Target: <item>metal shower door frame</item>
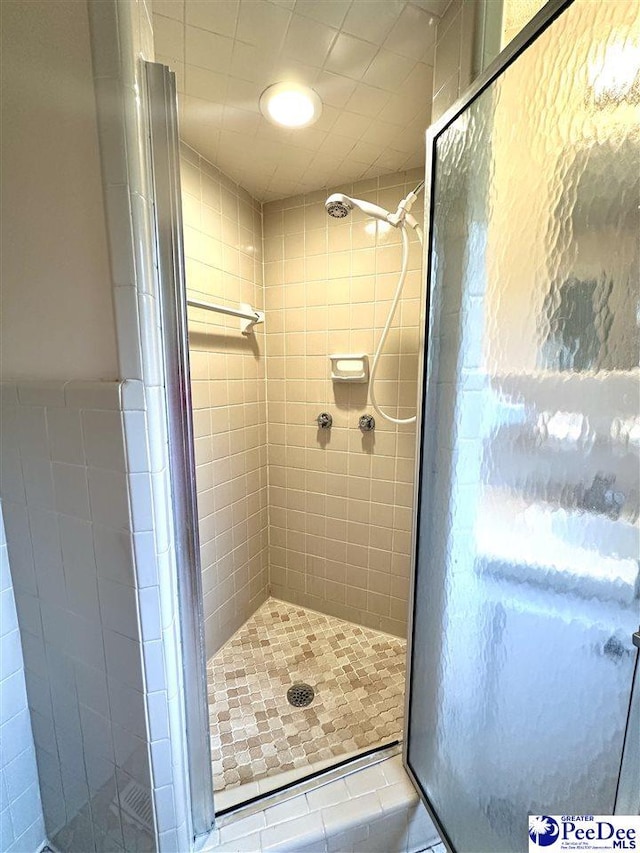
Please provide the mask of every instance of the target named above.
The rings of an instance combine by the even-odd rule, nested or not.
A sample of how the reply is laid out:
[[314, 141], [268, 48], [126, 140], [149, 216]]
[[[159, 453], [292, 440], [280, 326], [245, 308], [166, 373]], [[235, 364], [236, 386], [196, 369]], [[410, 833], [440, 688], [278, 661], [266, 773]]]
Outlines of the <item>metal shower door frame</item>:
[[169, 459], [182, 651], [182, 662], [191, 817], [194, 836], [209, 833], [214, 823], [213, 787], [207, 693], [203, 601], [198, 522], [187, 319], [187, 308], [179, 161], [179, 143], [175, 73], [160, 63], [144, 62], [149, 113], [149, 145], [153, 186], [155, 235], [157, 250], [158, 282], [162, 329], [162, 343], [166, 393], [165, 397], [168, 433]]
[[[426, 148], [423, 271], [425, 286], [425, 295], [421, 328], [420, 350], [423, 354], [419, 367], [418, 385], [420, 389], [416, 424], [417, 436], [414, 475], [414, 507], [411, 552], [413, 559], [409, 604], [403, 749], [402, 758], [404, 768], [448, 850], [454, 849], [438, 817], [410, 766], [408, 758], [409, 743], [410, 701], [412, 686], [412, 652], [415, 639], [415, 595], [417, 568], [418, 525], [421, 501], [420, 488], [423, 464], [430, 455], [426, 452], [434, 437], [426, 432], [426, 426], [433, 421], [433, 401], [426, 392], [435, 367], [433, 361], [434, 355], [431, 343], [435, 313], [432, 301], [432, 247], [435, 162], [437, 140], [494, 81], [572, 4], [574, 0], [547, 0], [546, 4], [478, 77], [466, 91], [426, 132]], [[634, 721], [640, 721], [640, 661], [636, 660], [616, 801], [615, 814], [640, 813], [640, 737], [633, 733]]]

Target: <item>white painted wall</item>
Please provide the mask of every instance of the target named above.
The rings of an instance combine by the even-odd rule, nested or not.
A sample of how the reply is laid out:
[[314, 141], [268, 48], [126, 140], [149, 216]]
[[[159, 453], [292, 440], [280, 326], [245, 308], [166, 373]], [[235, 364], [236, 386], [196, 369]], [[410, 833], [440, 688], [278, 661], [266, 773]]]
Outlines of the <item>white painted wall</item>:
[[3, 376], [12, 379], [114, 379], [118, 376], [110, 275], [96, 124], [96, 115], [86, 3], [73, 0], [5, 0], [0, 5], [2, 40], [2, 210], [1, 351]]
[[0, 849], [6, 853], [35, 853], [46, 841], [31, 723], [25, 687], [24, 665], [3, 521], [0, 509], [0, 740], [2, 744], [0, 764]]

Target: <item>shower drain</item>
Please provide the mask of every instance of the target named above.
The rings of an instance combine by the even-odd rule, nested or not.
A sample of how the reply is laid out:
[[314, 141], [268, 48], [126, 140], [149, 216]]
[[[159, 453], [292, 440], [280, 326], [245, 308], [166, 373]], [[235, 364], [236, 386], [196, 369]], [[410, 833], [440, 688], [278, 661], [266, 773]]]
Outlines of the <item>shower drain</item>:
[[290, 705], [297, 707], [305, 707], [311, 704], [314, 698], [314, 689], [309, 685], [305, 683], [296, 683], [289, 688], [287, 692], [287, 699]]

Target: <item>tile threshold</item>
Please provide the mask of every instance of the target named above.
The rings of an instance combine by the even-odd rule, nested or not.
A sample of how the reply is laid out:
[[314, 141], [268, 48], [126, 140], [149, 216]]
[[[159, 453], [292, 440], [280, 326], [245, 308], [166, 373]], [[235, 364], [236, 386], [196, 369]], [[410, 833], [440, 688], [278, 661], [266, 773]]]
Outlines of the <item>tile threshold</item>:
[[264, 851], [284, 853], [333, 853], [369, 849], [391, 853], [412, 853], [429, 850], [433, 853], [445, 853], [436, 829], [420, 800], [402, 765], [400, 744], [382, 749], [371, 755], [354, 759], [343, 766], [326, 771], [311, 779], [289, 786], [286, 790], [267, 796], [218, 818], [215, 827], [207, 836], [197, 839], [193, 850], [202, 853], [233, 853]]

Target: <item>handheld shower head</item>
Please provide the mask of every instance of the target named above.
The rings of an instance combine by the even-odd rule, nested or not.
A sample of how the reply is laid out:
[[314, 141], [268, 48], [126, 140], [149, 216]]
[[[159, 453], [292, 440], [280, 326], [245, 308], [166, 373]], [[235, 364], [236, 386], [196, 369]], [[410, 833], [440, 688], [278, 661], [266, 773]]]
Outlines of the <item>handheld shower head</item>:
[[340, 219], [346, 217], [355, 208], [359, 209], [366, 215], [384, 221], [389, 221], [389, 212], [378, 205], [362, 200], [352, 198], [341, 193], [335, 193], [328, 197], [325, 203], [325, 208], [330, 216]]
[[325, 201], [325, 207], [329, 215], [335, 218], [340, 219], [348, 216], [354, 206], [348, 196], [338, 193], [334, 193]]

